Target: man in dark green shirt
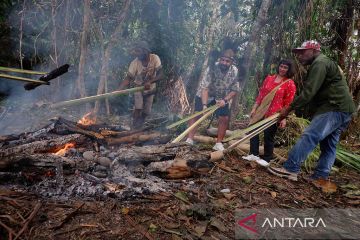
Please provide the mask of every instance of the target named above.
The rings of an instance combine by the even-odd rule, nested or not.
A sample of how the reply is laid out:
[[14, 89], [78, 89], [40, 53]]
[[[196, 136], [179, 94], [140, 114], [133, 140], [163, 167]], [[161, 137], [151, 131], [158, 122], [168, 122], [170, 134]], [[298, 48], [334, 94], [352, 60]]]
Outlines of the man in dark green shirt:
[[304, 107], [309, 105], [314, 114], [311, 122], [289, 153], [288, 158], [282, 168], [269, 167], [269, 171], [274, 174], [283, 177], [296, 181], [301, 165], [318, 144], [320, 144], [321, 155], [320, 155], [316, 169], [312, 177], [313, 180], [323, 179], [327, 179], [336, 157], [336, 146], [339, 141], [341, 131], [345, 129], [350, 121], [352, 113], [356, 110], [349, 91], [346, 80], [338, 65], [320, 52], [320, 44], [313, 40], [304, 42], [301, 47], [293, 49], [293, 51], [302, 65], [310, 65], [307, 74], [303, 89], [299, 96], [295, 97], [294, 101], [287, 109], [283, 109], [280, 115], [280, 120], [286, 117], [292, 110]]

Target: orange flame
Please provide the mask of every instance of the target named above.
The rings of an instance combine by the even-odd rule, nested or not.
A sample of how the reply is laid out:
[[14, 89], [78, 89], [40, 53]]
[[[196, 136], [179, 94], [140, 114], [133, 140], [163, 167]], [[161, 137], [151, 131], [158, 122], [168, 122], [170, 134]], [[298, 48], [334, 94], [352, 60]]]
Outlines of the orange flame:
[[94, 112], [90, 112], [86, 114], [76, 123], [80, 124], [85, 125], [91, 125], [96, 123], [96, 115], [92, 113]]
[[75, 143], [66, 143], [64, 147], [55, 153], [55, 155], [61, 156], [65, 156], [66, 153], [68, 149], [73, 148], [75, 147]]

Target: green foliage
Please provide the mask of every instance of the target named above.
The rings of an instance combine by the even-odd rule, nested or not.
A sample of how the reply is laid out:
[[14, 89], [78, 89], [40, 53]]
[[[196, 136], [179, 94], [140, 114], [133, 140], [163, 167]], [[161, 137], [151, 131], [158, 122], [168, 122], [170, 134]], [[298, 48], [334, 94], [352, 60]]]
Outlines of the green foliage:
[[[153, 52], [160, 56], [167, 79], [180, 75], [184, 77], [190, 100], [194, 94], [203, 64], [210, 46], [211, 51], [210, 63], [214, 62], [223, 49], [229, 47], [237, 50], [236, 63], [241, 73], [245, 50], [249, 43], [249, 39], [262, 2], [261, 0], [216, 0], [212, 1], [196, 0], [175, 1], [171, 0], [152, 0], [146, 1], [136, 0], [132, 2], [124, 24], [124, 29], [117, 37], [115, 45], [111, 54], [108, 86], [109, 90], [115, 90], [125, 75], [132, 58], [128, 52], [132, 42], [141, 39], [148, 41]], [[258, 83], [254, 81], [262, 82], [263, 78], [272, 71], [270, 66], [283, 58], [293, 58], [291, 49], [307, 39], [318, 39], [322, 44], [323, 52], [337, 60], [339, 55], [334, 40], [337, 35], [335, 27], [348, 3], [344, 0], [272, 0], [262, 32], [256, 39], [256, 51], [251, 69], [248, 69], [250, 78], [242, 95], [241, 104], [247, 109], [251, 107], [258, 92]], [[9, 59], [19, 60], [20, 32], [20, 13], [24, 13], [23, 32], [21, 41], [23, 58], [30, 63], [30, 68], [47, 68], [54, 63], [54, 48], [56, 44], [58, 62], [70, 62], [75, 72], [79, 63], [84, 1], [58, 1], [54, 11], [50, 0], [26, 1], [23, 9], [23, 1], [0, 0], [0, 31], [2, 38], [7, 38], [13, 54]], [[120, 22], [119, 16], [123, 9], [125, 0], [108, 1], [102, 0], [91, 0], [90, 33], [87, 40], [88, 46], [87, 60], [85, 69], [86, 87], [89, 93], [96, 93], [104, 50], [109, 43], [110, 37]], [[360, 37], [352, 33], [347, 61], [355, 65], [360, 60], [356, 43]], [[161, 93], [167, 86], [167, 81], [159, 84]], [[359, 15], [354, 5], [354, 24]], [[303, 75], [295, 75], [295, 82], [300, 82]], [[11, 34], [2, 34], [4, 30], [10, 31], [11, 27]], [[55, 30], [57, 40], [53, 41]], [[52, 23], [55, 19], [55, 29]]]

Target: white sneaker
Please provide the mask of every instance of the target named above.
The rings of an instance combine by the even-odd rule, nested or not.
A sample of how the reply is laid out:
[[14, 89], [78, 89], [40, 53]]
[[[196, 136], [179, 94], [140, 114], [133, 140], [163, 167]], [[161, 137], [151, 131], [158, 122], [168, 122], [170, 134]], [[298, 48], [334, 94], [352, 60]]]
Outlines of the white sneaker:
[[260, 159], [255, 161], [260, 165], [264, 167], [268, 167], [270, 164], [270, 163], [260, 158], [258, 158]]
[[187, 138], [185, 142], [189, 144], [190, 145], [194, 145], [195, 144], [193, 139]]
[[224, 151], [225, 149], [222, 143], [220, 142], [221, 143], [216, 143], [212, 149], [218, 151]]
[[261, 159], [259, 157], [252, 154], [250, 155], [241, 157], [244, 159], [250, 161], [258, 161]]

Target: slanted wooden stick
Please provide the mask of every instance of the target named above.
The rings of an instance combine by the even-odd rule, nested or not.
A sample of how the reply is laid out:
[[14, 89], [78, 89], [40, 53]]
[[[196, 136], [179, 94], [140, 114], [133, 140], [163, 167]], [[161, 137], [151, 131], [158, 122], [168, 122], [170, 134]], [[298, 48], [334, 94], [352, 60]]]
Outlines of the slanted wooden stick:
[[202, 114], [207, 112], [216, 108], [216, 105], [214, 105], [201, 111], [195, 113], [180, 120], [166, 127], [168, 129], [174, 128], [175, 127], [183, 123], [188, 121], [189, 120], [201, 115]]
[[49, 83], [43, 81], [37, 80], [32, 79], [28, 78], [21, 77], [15, 76], [4, 74], [0, 74], [0, 78], [4, 78], [12, 80], [22, 81], [31, 83], [35, 83], [40, 84], [49, 85]]
[[248, 132], [249, 132], [257, 128], [262, 125], [271, 121], [274, 119], [277, 119], [279, 115], [279, 113], [277, 113], [267, 118], [252, 125], [244, 129], [235, 131], [234, 132], [232, 135], [224, 139], [223, 142], [227, 142], [234, 139], [241, 137]]
[[144, 89], [144, 87], [136, 87], [134, 88], [126, 89], [103, 94], [96, 95], [82, 98], [70, 100], [52, 104], [51, 107], [52, 108], [57, 108], [69, 106], [79, 104], [86, 103], [92, 101], [110, 97], [118, 96], [123, 95], [127, 95], [125, 94], [141, 91], [145, 90]]
[[43, 75], [47, 74], [46, 72], [42, 72], [30, 70], [19, 69], [15, 68], [1, 67], [0, 65], [0, 71], [9, 72], [13, 72], [27, 74], [39, 75]]
[[253, 137], [258, 134], [264, 130], [277, 123], [278, 118], [276, 118], [272, 120], [263, 125], [249, 134], [238, 140], [231, 145], [223, 151], [216, 151], [211, 153], [210, 156], [210, 161], [217, 161], [223, 158], [225, 153], [229, 152], [235, 148], [238, 145], [248, 139]]
[[181, 141], [188, 133], [196, 127], [203, 121], [212, 114], [220, 107], [216, 105], [214, 105], [215, 107], [208, 111], [199, 119], [192, 125], [188, 128], [181, 134], [175, 139], [171, 142], [173, 143], [176, 143]]

